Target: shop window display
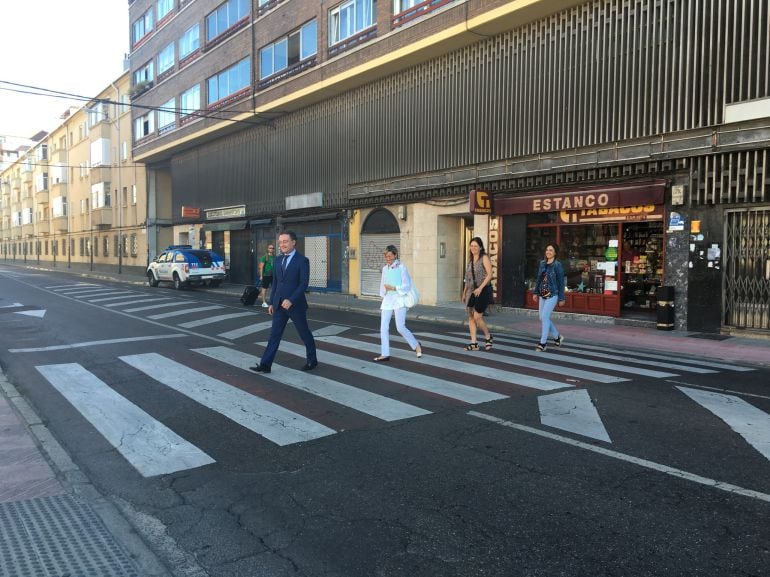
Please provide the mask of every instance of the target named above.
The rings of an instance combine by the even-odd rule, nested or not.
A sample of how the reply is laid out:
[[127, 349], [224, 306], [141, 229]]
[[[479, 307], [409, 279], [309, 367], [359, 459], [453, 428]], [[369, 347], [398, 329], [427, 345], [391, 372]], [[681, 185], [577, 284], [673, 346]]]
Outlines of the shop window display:
[[661, 285], [663, 276], [663, 238], [662, 223], [657, 222], [652, 223], [637, 223], [625, 226], [623, 233], [623, 246], [621, 254], [621, 266], [623, 270], [623, 286], [622, 305], [625, 310], [645, 312], [656, 310], [656, 296], [657, 288]]

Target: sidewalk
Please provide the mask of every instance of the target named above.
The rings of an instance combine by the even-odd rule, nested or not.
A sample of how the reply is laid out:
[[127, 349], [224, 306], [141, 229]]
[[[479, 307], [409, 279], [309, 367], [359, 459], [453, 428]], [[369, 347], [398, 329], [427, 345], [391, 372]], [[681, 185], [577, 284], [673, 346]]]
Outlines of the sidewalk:
[[[0, 577], [89, 577], [95, 575], [107, 577], [167, 577], [171, 574], [156, 558], [116, 506], [99, 494], [69, 458], [31, 408], [0, 371], [0, 533]], [[557, 313], [554, 318], [566, 339], [566, 351], [571, 342], [713, 359], [770, 367], [770, 339], [728, 337], [718, 340], [680, 331], [659, 331], [644, 322], [621, 324], [613, 318]], [[492, 332], [525, 336], [535, 344], [540, 329], [536, 311], [493, 307], [486, 319]], [[331, 293], [308, 293], [310, 307], [349, 311], [379, 316], [379, 299]], [[433, 306], [419, 305], [409, 312], [409, 318], [445, 324], [461, 331], [466, 324], [465, 310], [459, 302]], [[97, 279], [144, 285], [147, 281], [142, 275], [66, 270], [78, 279]], [[230, 295], [236, 303], [244, 289], [243, 285], [225, 284], [218, 288], [201, 290]]]

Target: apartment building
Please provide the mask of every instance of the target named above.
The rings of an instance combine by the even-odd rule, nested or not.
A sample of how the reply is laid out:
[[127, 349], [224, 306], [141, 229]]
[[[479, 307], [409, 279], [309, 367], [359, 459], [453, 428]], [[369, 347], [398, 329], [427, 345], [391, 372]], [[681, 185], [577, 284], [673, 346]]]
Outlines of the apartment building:
[[144, 272], [148, 261], [146, 186], [145, 166], [134, 163], [131, 147], [131, 118], [129, 107], [130, 76], [127, 71], [81, 108], [70, 109], [60, 124], [2, 173], [2, 228], [0, 232], [0, 256], [3, 260], [86, 270], [111, 270]]
[[770, 19], [766, 0], [595, 0], [485, 1], [343, 0], [318, 3], [304, 0], [134, 0], [129, 2], [132, 83], [134, 156], [148, 168], [149, 228], [158, 244], [188, 241], [225, 252], [233, 280], [245, 282], [253, 278], [256, 258], [281, 229], [294, 228], [313, 264], [312, 289], [376, 295], [384, 245], [397, 244], [427, 302], [449, 302], [459, 298], [469, 238], [481, 236], [492, 258], [496, 300], [508, 306], [531, 307], [536, 265], [546, 243], [558, 243], [568, 276], [567, 312], [654, 319], [660, 287], [673, 287], [677, 327], [706, 332], [736, 329], [770, 330], [770, 179], [767, 175], [770, 113]]

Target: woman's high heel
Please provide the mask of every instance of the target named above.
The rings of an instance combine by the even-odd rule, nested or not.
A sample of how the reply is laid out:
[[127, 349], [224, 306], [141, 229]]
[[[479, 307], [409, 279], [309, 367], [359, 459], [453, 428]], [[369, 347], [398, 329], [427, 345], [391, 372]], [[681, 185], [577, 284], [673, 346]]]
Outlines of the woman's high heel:
[[423, 357], [422, 356], [422, 351], [421, 344], [418, 342], [416, 347], [415, 348], [416, 357], [419, 358]]

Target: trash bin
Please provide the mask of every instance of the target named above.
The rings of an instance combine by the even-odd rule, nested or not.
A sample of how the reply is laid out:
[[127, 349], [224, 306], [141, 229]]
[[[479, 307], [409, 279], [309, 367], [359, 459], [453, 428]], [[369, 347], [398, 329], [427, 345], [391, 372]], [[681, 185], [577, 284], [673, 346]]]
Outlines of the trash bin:
[[674, 286], [659, 286], [656, 293], [657, 299], [657, 330], [674, 330]]

